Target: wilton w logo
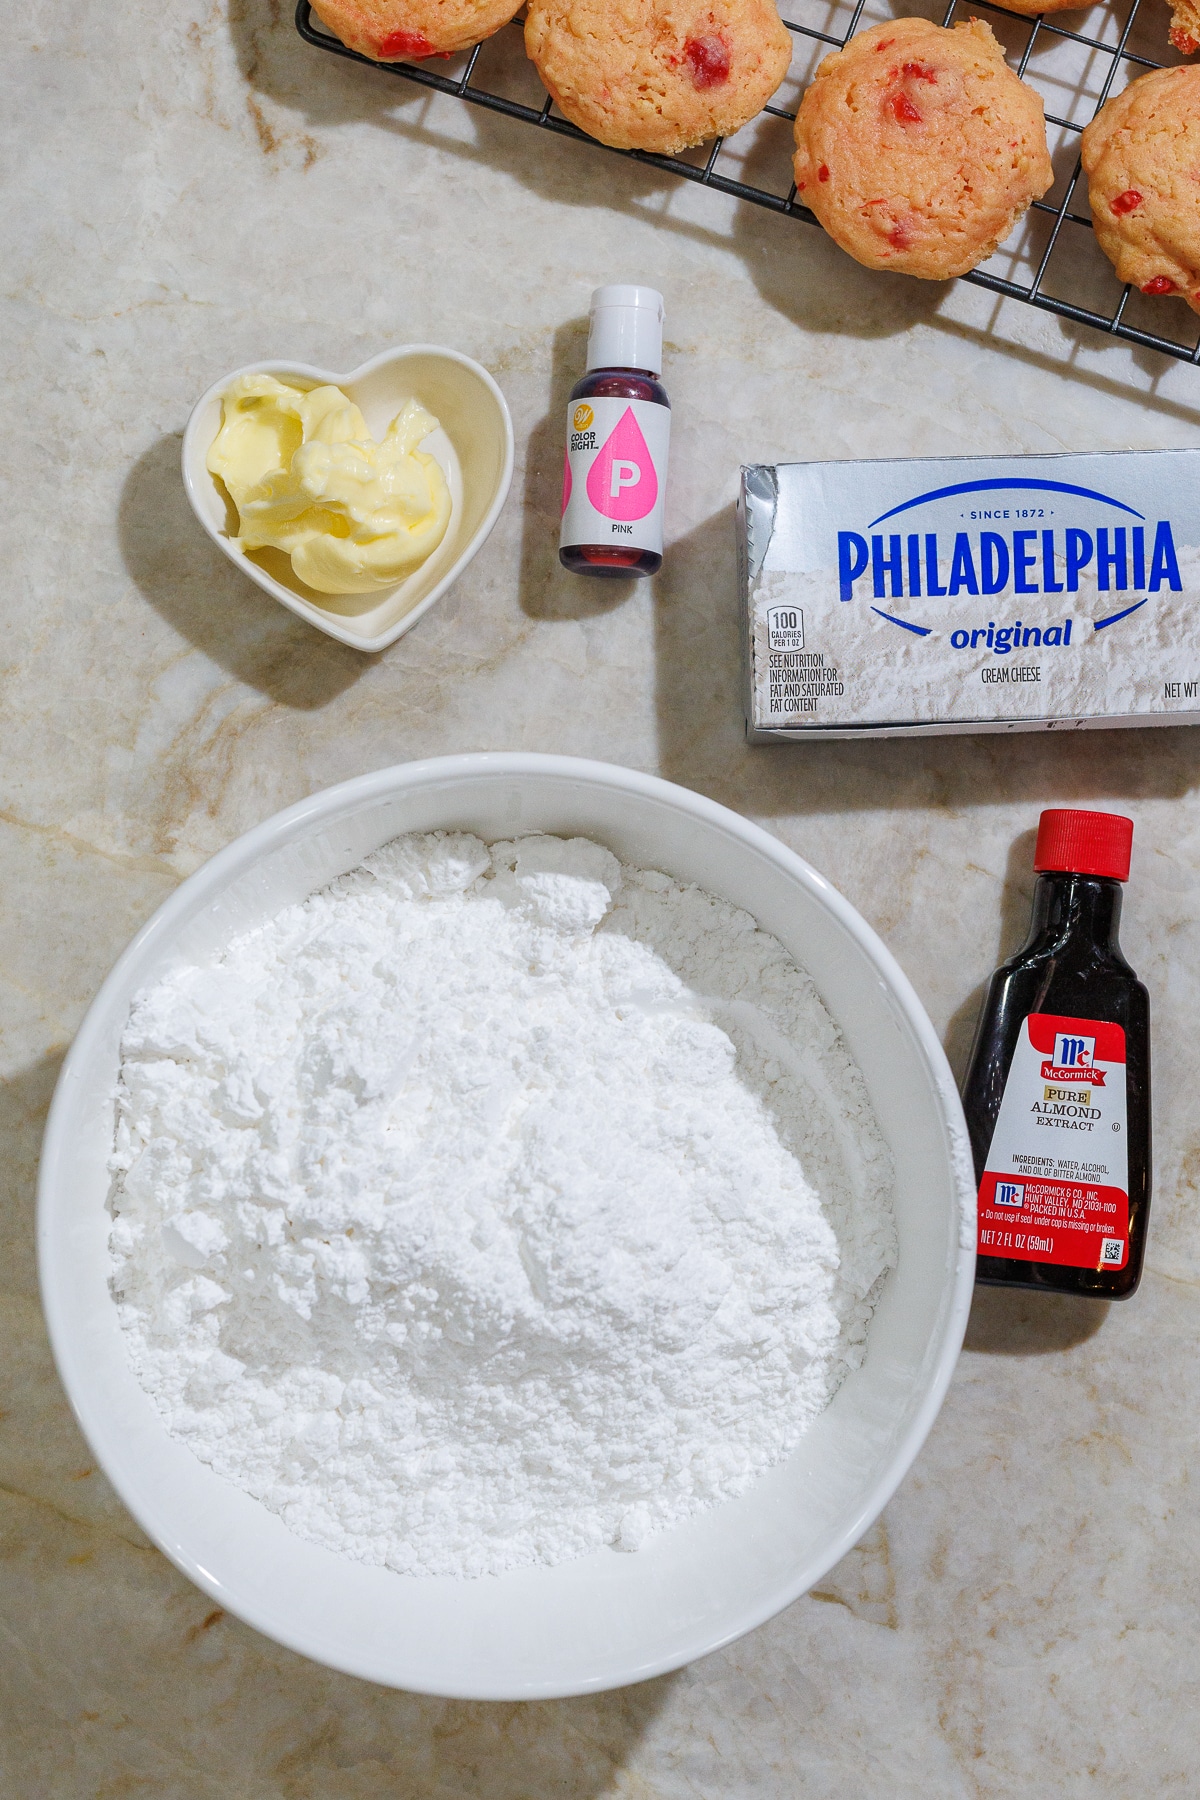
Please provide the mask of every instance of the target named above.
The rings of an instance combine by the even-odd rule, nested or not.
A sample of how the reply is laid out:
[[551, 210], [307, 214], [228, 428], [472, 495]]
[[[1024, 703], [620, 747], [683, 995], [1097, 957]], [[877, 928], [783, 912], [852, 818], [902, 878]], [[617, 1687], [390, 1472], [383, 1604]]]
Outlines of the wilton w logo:
[[1054, 1065], [1059, 1068], [1091, 1068], [1095, 1049], [1095, 1038], [1069, 1035], [1060, 1033], [1056, 1035], [1053, 1058]]
[[998, 1182], [995, 1189], [994, 1198], [996, 1204], [1000, 1205], [1020, 1208], [1023, 1204], [1023, 1188], [1020, 1184], [1012, 1183]]

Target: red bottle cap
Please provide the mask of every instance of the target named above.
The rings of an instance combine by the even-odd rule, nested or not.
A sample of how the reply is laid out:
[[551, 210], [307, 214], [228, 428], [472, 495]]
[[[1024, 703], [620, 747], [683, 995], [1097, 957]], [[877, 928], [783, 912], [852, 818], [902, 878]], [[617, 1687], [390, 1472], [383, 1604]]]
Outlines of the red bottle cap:
[[1129, 875], [1133, 829], [1133, 821], [1121, 815], [1070, 809], [1047, 809], [1041, 813], [1034, 857], [1035, 872], [1061, 871], [1092, 875], [1126, 881]]

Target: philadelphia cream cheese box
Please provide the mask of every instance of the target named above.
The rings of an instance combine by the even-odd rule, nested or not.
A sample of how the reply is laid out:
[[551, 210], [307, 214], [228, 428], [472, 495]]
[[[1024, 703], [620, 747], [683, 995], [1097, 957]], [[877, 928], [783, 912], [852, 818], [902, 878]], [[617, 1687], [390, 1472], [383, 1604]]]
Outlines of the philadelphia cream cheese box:
[[1200, 722], [1200, 450], [1075, 455], [808, 463], [743, 468], [738, 515], [748, 730], [752, 741]]

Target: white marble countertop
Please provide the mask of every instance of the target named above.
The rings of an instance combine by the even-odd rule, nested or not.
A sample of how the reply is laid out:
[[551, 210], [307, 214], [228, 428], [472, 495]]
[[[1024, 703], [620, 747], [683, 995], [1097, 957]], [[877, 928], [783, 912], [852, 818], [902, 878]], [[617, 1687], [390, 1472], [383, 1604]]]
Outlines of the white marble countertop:
[[[1194, 443], [1200, 375], [977, 292], [866, 275], [814, 231], [320, 55], [295, 37], [287, 0], [182, 0], [100, 9], [46, 2], [11, 16], [3, 78], [7, 529], [0, 777], [4, 1332], [0, 1405], [0, 1784], [8, 1800], [153, 1794], [157, 1800], [506, 1800], [778, 1796], [1190, 1796], [1196, 1792], [1199, 1530], [1193, 1476], [1200, 1395], [1200, 1123], [1196, 1034], [1200, 734], [1187, 730], [747, 749], [740, 716], [731, 505], [740, 460]], [[1157, 1190], [1144, 1286], [1125, 1308], [980, 1293], [961, 1366], [929, 1443], [880, 1523], [821, 1587], [750, 1638], [682, 1673], [622, 1693], [534, 1706], [456, 1705], [377, 1689], [302, 1661], [218, 1612], [147, 1544], [93, 1467], [57, 1384], [39, 1315], [33, 1255], [32, 1178], [43, 1116], [62, 1052], [113, 956], [182, 874], [249, 825], [315, 788], [396, 759], [487, 746], [583, 753], [660, 771], [758, 818], [833, 878], [894, 948], [960, 1065], [983, 980], [1027, 919], [1030, 830], [1043, 803], [1114, 803], [1138, 822], [1124, 941], [1156, 1008]], [[179, 485], [179, 436], [193, 398], [227, 368], [272, 355], [349, 368], [392, 342], [452, 343], [491, 366], [511, 401], [519, 448], [513, 499], [488, 547], [449, 598], [384, 656], [369, 660], [322, 638], [253, 589], [199, 532]], [[666, 567], [654, 584], [608, 586], [565, 576], [555, 562], [562, 400], [582, 364], [582, 320], [592, 285], [644, 279], [665, 290], [675, 427]]]

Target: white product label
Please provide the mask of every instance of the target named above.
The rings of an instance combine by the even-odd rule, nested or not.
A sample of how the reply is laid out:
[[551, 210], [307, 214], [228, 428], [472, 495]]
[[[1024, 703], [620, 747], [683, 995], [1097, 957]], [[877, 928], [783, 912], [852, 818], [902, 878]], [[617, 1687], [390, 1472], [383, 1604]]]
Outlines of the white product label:
[[978, 1254], [1092, 1269], [1122, 1269], [1128, 1258], [1128, 1188], [1125, 1033], [1111, 1022], [1031, 1013], [1023, 1024], [1009, 1072], [978, 1195]]
[[743, 473], [744, 603], [747, 609], [751, 726], [761, 732], [1026, 728], [1063, 722], [1193, 719], [1200, 713], [1200, 450], [1066, 456], [797, 464], [749, 468]]
[[670, 429], [670, 409], [658, 403], [624, 398], [598, 397], [569, 403], [560, 546], [618, 545], [661, 553], [663, 541], [663, 503]]

